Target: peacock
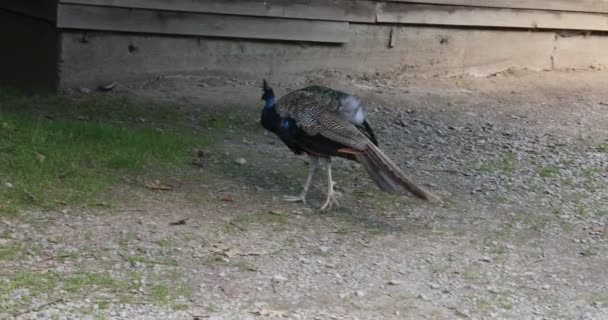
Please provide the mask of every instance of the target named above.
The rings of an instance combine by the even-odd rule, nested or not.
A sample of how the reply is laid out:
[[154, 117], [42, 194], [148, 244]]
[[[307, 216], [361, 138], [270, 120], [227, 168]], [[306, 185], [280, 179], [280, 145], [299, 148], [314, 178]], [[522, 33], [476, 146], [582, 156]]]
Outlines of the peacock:
[[286, 201], [306, 203], [306, 197], [315, 172], [321, 162], [325, 163], [327, 168], [327, 198], [320, 210], [327, 210], [339, 205], [336, 197], [331, 169], [331, 157], [339, 157], [358, 162], [364, 166], [371, 178], [383, 192], [395, 193], [404, 188], [420, 198], [433, 202], [440, 200], [436, 195], [411, 181], [399, 168], [379, 147], [377, 138], [367, 118], [367, 112], [359, 97], [326, 87], [316, 85], [290, 92], [277, 100], [273, 90], [264, 79], [262, 99], [266, 102], [261, 114], [261, 124], [267, 130], [277, 135], [288, 148], [297, 155], [306, 154], [310, 157], [309, 173], [299, 196], [285, 196]]

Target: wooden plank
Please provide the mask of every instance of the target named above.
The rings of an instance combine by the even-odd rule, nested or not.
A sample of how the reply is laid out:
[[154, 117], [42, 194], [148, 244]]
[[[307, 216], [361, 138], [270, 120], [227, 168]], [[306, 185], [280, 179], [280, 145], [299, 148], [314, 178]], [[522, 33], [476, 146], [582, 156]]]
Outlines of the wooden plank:
[[391, 2], [401, 2], [425, 4], [456, 5], [482, 7], [521, 9], [549, 10], [558, 11], [589, 12], [600, 13], [608, 13], [608, 1], [604, 0], [384, 0]]
[[32, 17], [49, 21], [55, 21], [57, 12], [57, 0], [0, 0], [0, 9], [4, 9], [21, 14]]
[[337, 43], [347, 43], [350, 35], [348, 22], [306, 20], [237, 16], [195, 13], [171, 12], [147, 10], [60, 4], [57, 23], [59, 28], [144, 33], [221, 37], [318, 42]]
[[379, 23], [394, 23], [424, 25], [476, 26], [481, 27], [522, 28], [572, 30], [608, 31], [608, 16], [603, 14], [574, 12], [546, 11], [519, 9], [506, 9], [459, 6], [409, 4], [392, 2], [379, 4], [377, 19]]
[[175, 0], [171, 1], [163, 0], [61, 0], [60, 3], [71, 4], [80, 4], [128, 8], [159, 10], [195, 13], [210, 13], [253, 16], [259, 16], [304, 19], [338, 21], [362, 22], [371, 23], [375, 22], [375, 3], [371, 1], [343, 0], [308, 0], [304, 1], [282, 0]]

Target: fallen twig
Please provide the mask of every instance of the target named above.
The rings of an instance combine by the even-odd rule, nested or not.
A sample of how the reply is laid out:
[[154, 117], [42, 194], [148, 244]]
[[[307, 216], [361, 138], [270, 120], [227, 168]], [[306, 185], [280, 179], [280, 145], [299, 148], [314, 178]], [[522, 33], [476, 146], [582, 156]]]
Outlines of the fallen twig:
[[185, 225], [189, 219], [190, 218], [185, 218], [174, 222], [170, 222], [169, 225], [172, 226]]
[[431, 172], [437, 172], [448, 173], [459, 174], [465, 176], [473, 176], [473, 174], [466, 172], [456, 170], [452, 169], [427, 169], [423, 168], [422, 170], [424, 171]]
[[28, 189], [23, 188], [24, 193], [34, 202], [38, 203], [39, 201], [37, 197], [27, 190]]
[[246, 231], [247, 229], [231, 221], [228, 223], [233, 226], [242, 231]]
[[161, 186], [145, 185], [145, 187], [152, 190], [155, 190], [170, 191], [174, 189], [171, 187], [165, 186]]
[[72, 256], [73, 255], [67, 254], [63, 254], [61, 255], [51, 256], [44, 259], [39, 262], [44, 262], [57, 259], [68, 258]]

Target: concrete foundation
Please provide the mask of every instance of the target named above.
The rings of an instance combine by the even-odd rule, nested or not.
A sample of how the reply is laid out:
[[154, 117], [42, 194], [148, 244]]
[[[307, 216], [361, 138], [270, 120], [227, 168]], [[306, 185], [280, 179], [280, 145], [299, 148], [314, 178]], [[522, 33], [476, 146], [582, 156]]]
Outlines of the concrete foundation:
[[[160, 74], [183, 73], [206, 74], [220, 74], [254, 80], [265, 77], [278, 81], [285, 81], [325, 70], [356, 74], [369, 73], [387, 73], [429, 75], [453, 75], [464, 74], [484, 76], [510, 68], [523, 68], [535, 70], [600, 67], [608, 64], [608, 57], [604, 54], [608, 48], [608, 36], [586, 36], [560, 37], [554, 32], [512, 31], [417, 27], [408, 26], [398, 27], [357, 24], [351, 24], [352, 38], [348, 43], [341, 45], [187, 37], [161, 36], [96, 32], [62, 32], [61, 39], [60, 87], [65, 89], [80, 85], [93, 86], [110, 81], [131, 80]], [[392, 35], [392, 47], [388, 47]]]
[[96, 85], [100, 83], [123, 79], [131, 79], [166, 73], [209, 73], [256, 79], [266, 77], [281, 81], [325, 70], [353, 73], [398, 72], [429, 75], [462, 74], [485, 75], [512, 67], [522, 67], [541, 70], [551, 68], [551, 55], [554, 50], [554, 33], [405, 27], [395, 28], [393, 32], [394, 47], [388, 48], [392, 27], [373, 25], [350, 25], [353, 30], [351, 41], [343, 45], [330, 45], [225, 39], [160, 36], [90, 32], [64, 32], [61, 36], [61, 88], [68, 88], [77, 85]]

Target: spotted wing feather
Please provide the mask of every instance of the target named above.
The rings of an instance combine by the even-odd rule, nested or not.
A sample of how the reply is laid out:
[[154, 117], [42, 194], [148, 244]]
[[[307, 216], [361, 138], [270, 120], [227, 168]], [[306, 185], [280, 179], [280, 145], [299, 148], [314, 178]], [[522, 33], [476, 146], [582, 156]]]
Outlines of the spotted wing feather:
[[363, 151], [370, 140], [352, 123], [343, 117], [339, 110], [340, 105], [338, 100], [330, 96], [314, 92], [304, 90], [300, 90], [289, 93], [276, 102], [277, 111], [281, 117], [294, 119], [298, 127], [311, 136], [320, 135], [351, 148]]

